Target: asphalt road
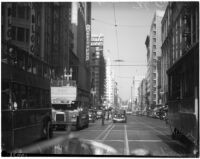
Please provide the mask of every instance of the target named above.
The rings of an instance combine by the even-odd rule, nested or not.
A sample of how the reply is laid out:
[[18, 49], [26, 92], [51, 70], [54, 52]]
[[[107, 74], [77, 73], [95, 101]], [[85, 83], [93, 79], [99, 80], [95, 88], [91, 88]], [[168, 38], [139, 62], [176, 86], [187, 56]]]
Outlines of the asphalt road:
[[[111, 146], [116, 149], [119, 153], [119, 155], [131, 155], [134, 150], [142, 148], [149, 151], [152, 156], [156, 156], [161, 157], [161, 156], [168, 157], [183, 157], [190, 156], [185, 145], [179, 141], [171, 139], [171, 133], [168, 125], [164, 121], [144, 116], [136, 116], [128, 115], [127, 123], [112, 123], [112, 121], [106, 121], [104, 126], [101, 125], [101, 120], [99, 120], [94, 123], [90, 123], [89, 127], [81, 130], [72, 130], [72, 133], [82, 139], [87, 140], [92, 140], [100, 142]], [[63, 134], [67, 131], [55, 131], [54, 134], [55, 137]]]

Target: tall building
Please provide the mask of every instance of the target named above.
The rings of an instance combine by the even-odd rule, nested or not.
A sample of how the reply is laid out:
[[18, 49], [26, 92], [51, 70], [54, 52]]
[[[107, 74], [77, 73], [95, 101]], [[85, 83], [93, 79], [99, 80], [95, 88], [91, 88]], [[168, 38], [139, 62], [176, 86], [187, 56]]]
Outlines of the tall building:
[[[162, 94], [163, 104], [167, 104], [169, 91], [168, 93], [168, 85], [167, 70], [171, 67], [183, 56], [194, 51], [198, 52], [199, 48], [199, 3], [197, 2], [169, 2], [162, 20], [162, 45], [161, 68], [161, 76], [163, 77], [161, 81], [161, 88], [163, 93]], [[181, 86], [176, 86], [179, 87]]]
[[148, 84], [149, 100], [149, 105], [153, 107], [157, 104], [158, 104], [158, 96], [157, 91], [158, 87], [158, 76], [157, 65], [158, 57], [161, 56], [161, 21], [164, 14], [164, 12], [162, 11], [156, 11], [153, 18], [150, 30], [149, 41], [149, 50], [147, 58], [148, 58], [147, 64], [148, 62], [147, 80]]
[[90, 92], [90, 83], [87, 81], [90, 81], [90, 69], [87, 64], [86, 61], [86, 24], [89, 23], [90, 25], [90, 18], [88, 18], [87, 14], [91, 14], [91, 11], [88, 11], [87, 13], [87, 9], [92, 9], [87, 7], [91, 3], [79, 2], [78, 5], [78, 18], [77, 35], [77, 55], [79, 60], [78, 75], [78, 87], [82, 90], [81, 92], [87, 96], [89, 96]]
[[109, 58], [107, 58], [106, 63], [106, 80], [105, 84], [106, 86], [105, 93], [105, 97], [108, 108], [109, 107], [113, 106], [114, 102], [114, 88], [113, 90], [114, 86], [114, 75], [112, 70], [111, 69], [111, 63]]
[[[7, 48], [12, 47], [14, 55], [12, 55], [16, 65], [20, 68], [34, 74], [38, 74], [40, 76], [50, 77], [50, 71], [45, 64], [50, 64], [52, 59], [50, 58], [52, 47], [52, 38], [53, 34], [52, 29], [52, 25], [48, 25], [52, 23], [52, 11], [53, 5], [49, 3], [31, 3], [24, 2], [20, 3], [2, 3], [2, 14], [1, 25], [2, 31], [1, 29], [2, 36], [1, 34], [2, 46], [2, 61], [7, 62], [8, 53]], [[41, 59], [44, 63], [44, 64], [39, 64], [37, 59]]]
[[120, 104], [119, 106], [119, 97], [118, 92], [119, 94], [118, 89], [118, 85], [116, 81], [114, 81], [114, 108], [119, 108]]
[[[70, 58], [72, 58], [70, 50], [70, 45], [73, 40], [73, 37], [71, 33], [71, 7], [71, 3], [50, 3], [52, 6], [51, 10], [49, 10], [50, 15], [48, 18], [52, 20], [48, 23], [50, 27], [51, 26], [48, 30], [53, 33], [52, 34], [51, 38], [52, 38], [51, 43], [48, 44], [52, 46], [52, 50], [48, 50], [51, 52], [50, 59], [52, 67], [53, 77], [54, 78], [63, 78], [65, 70], [69, 71]], [[50, 40], [50, 36], [49, 39], [45, 39], [47, 44]], [[75, 69], [73, 69], [74, 75], [75, 73]], [[45, 14], [45, 10], [44, 13], [42, 14]]]
[[138, 102], [139, 110], [143, 111], [141, 112], [146, 112], [147, 105], [146, 100], [146, 95], [147, 91], [146, 93], [147, 88], [146, 85], [147, 87], [147, 82], [145, 78], [141, 81], [139, 88], [138, 86]]
[[91, 47], [90, 58], [90, 62], [91, 70], [90, 68], [91, 74], [91, 79], [92, 89], [95, 93], [95, 102], [96, 106], [100, 105], [102, 102], [103, 97], [104, 99], [105, 89], [105, 61], [103, 53], [104, 37], [104, 36], [100, 34], [101, 35], [92, 35], [91, 40]]
[[146, 75], [145, 79], [147, 80], [146, 93], [146, 97], [148, 110], [150, 107], [150, 103], [149, 105], [150, 101], [150, 68], [151, 70], [150, 63], [150, 38], [148, 34], [145, 41], [145, 43], [147, 51], [147, 62], [148, 66]]
[[138, 100], [138, 87], [139, 87], [141, 82], [144, 78], [144, 76], [134, 76], [133, 79], [133, 95], [132, 93], [133, 97], [133, 100], [136, 101]]

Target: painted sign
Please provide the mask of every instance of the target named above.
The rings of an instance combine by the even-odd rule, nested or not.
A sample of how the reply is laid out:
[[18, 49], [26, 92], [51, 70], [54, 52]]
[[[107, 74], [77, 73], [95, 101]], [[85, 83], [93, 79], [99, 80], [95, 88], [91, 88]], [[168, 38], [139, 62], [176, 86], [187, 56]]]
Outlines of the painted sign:
[[33, 3], [30, 4], [31, 12], [31, 18], [30, 33], [30, 42], [29, 49], [29, 53], [34, 55], [35, 49], [35, 10], [33, 4]]
[[89, 61], [90, 50], [90, 46], [91, 32], [91, 27], [88, 23], [88, 25], [86, 25], [86, 61]]

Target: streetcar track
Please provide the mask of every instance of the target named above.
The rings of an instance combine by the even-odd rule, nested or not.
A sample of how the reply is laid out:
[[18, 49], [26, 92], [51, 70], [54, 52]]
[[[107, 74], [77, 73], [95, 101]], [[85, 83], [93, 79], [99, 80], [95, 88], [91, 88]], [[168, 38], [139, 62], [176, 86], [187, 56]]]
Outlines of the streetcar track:
[[[139, 123], [145, 125], [145, 126], [150, 128], [154, 130], [155, 132], [155, 129], [158, 133], [162, 133], [162, 135], [170, 135], [168, 133], [162, 132], [160, 130], [156, 130], [159, 128], [164, 129], [165, 129], [167, 128], [163, 128], [158, 126], [156, 127], [151, 125], [153, 124], [149, 123], [151, 122], [145, 123], [144, 122], [140, 120], [138, 121], [137, 119], [137, 123]], [[157, 128], [157, 127], [158, 127], [158, 128]]]
[[110, 133], [115, 126], [116, 125], [112, 125], [112, 127], [108, 129], [106, 133], [102, 139], [104, 141]]
[[106, 129], [101, 132], [95, 139], [95, 140], [99, 140], [102, 135], [107, 132], [107, 130], [113, 125], [111, 124], [109, 125], [108, 125]]
[[172, 140], [172, 139], [165, 135], [168, 135], [158, 130], [153, 127], [148, 125], [143, 122], [141, 122], [143, 125], [152, 129], [162, 135], [170, 141], [175, 141], [173, 142], [183, 147], [185, 147], [185, 145], [180, 143], [180, 142]]
[[124, 132], [125, 138], [124, 136], [125, 142], [124, 150], [125, 154], [125, 155], [129, 155], [130, 154], [129, 149], [129, 145], [128, 141], [129, 143], [127, 132], [126, 125], [124, 125], [125, 133]]

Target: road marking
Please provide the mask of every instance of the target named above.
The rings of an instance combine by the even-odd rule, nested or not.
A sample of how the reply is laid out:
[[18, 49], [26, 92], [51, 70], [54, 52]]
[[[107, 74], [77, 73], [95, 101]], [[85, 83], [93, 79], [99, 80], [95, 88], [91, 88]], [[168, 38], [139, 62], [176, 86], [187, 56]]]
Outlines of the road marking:
[[144, 123], [145, 122], [140, 122], [147, 127], [148, 127], [152, 129], [162, 135], [170, 141], [172, 141], [177, 144], [181, 145], [183, 147], [185, 147], [184, 144], [181, 144], [180, 142], [172, 140], [172, 139], [166, 136], [166, 134], [158, 130], [157, 130], [153, 127]]
[[104, 141], [110, 133], [115, 126], [114, 124], [107, 132], [105, 135], [102, 140]]
[[99, 129], [100, 130], [82, 130], [82, 132], [95, 131], [103, 131]]
[[145, 126], [150, 128], [162, 135], [169, 139], [170, 141], [171, 139], [170, 138], [166, 136], [166, 134], [158, 130], [151, 126], [146, 124], [143, 122], [142, 121], [143, 126], [144, 124]]
[[[124, 140], [96, 140], [94, 141], [101, 142], [124, 142]], [[95, 140], [83, 139], [85, 141], [93, 141]]]
[[113, 125], [111, 124], [109, 125], [108, 125], [106, 129], [101, 132], [95, 139], [96, 140], [100, 139], [101, 136], [105, 133], [106, 133], [106, 131]]
[[124, 149], [125, 155], [129, 155], [130, 154], [129, 150], [129, 146], [127, 132], [126, 125], [124, 125], [125, 133], [125, 145]]
[[[165, 142], [170, 143], [176, 143], [176, 141], [170, 140], [171, 141], [167, 140], [127, 140], [130, 142], [153, 142], [151, 143], [156, 142], [164, 142], [167, 143]], [[108, 142], [124, 142], [124, 140], [106, 140], [107, 143]], [[90, 141], [94, 141], [94, 140], [90, 139], [84, 139], [82, 140]], [[97, 141], [101, 142], [106, 141], [102, 139], [103, 140], [95, 140], [96, 141]]]

